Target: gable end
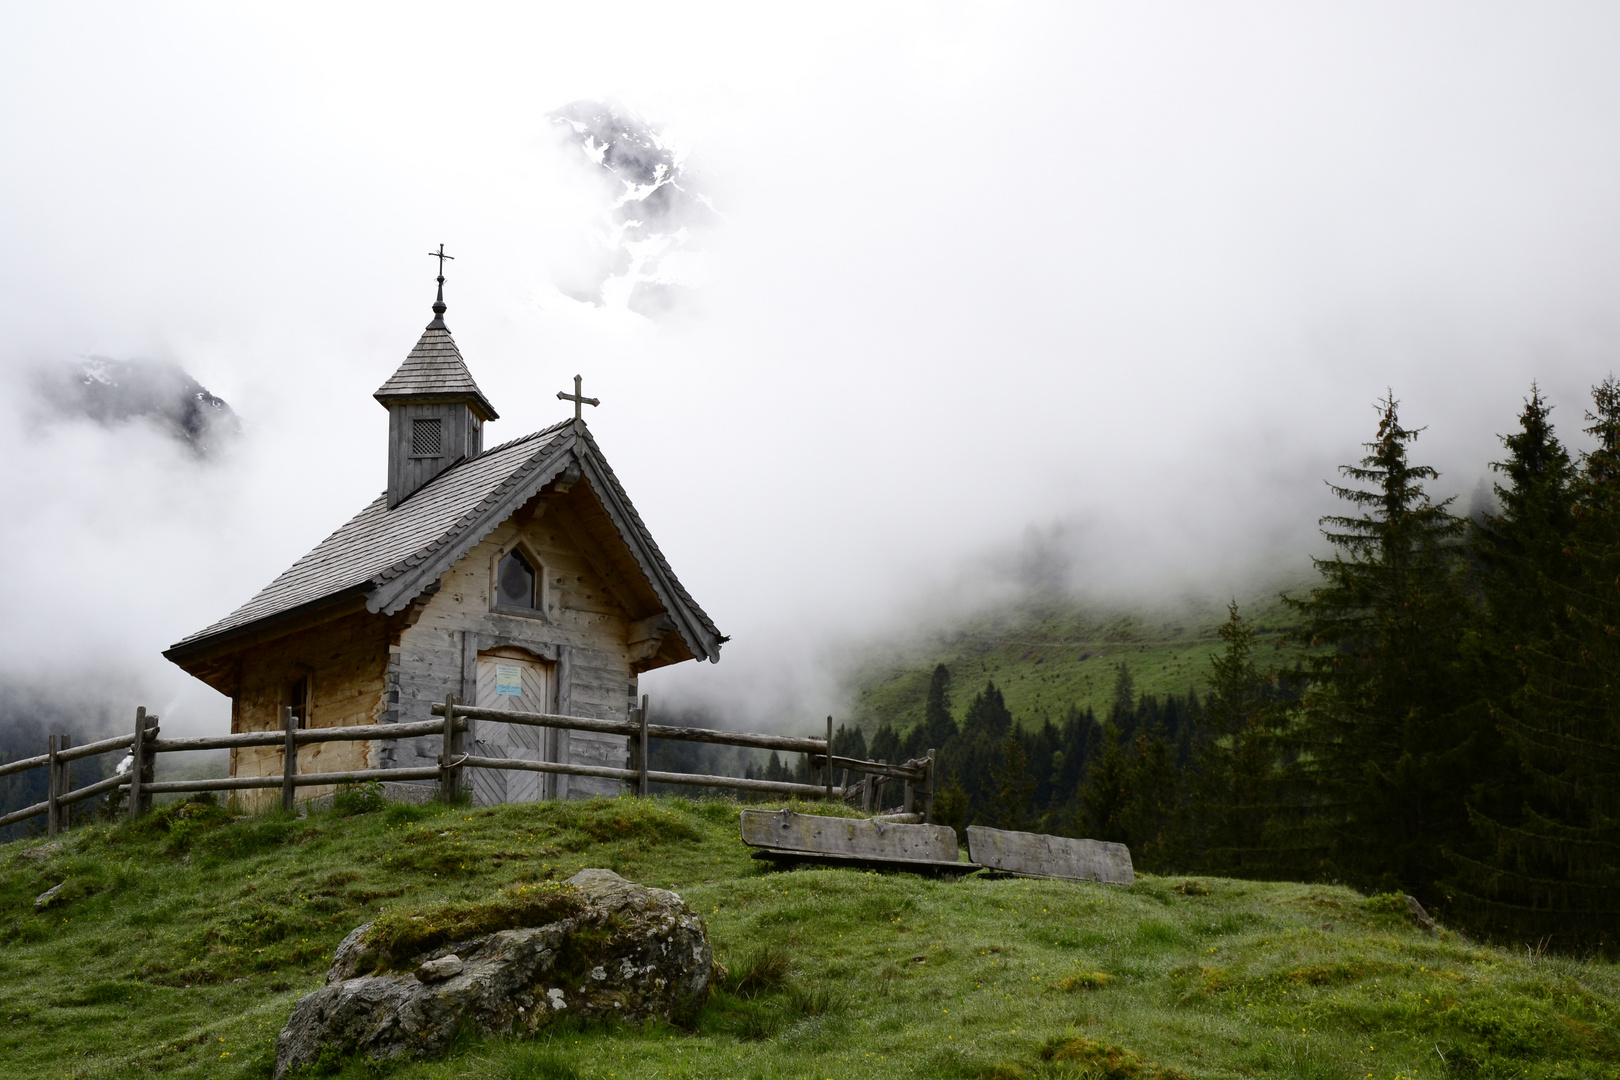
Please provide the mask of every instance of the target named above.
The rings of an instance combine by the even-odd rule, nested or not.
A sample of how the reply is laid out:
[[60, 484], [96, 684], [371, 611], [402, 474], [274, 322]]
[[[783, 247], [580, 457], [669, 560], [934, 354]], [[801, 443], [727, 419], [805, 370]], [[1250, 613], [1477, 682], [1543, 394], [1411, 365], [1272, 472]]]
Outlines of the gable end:
[[378, 576], [379, 586], [370, 594], [366, 606], [372, 611], [390, 615], [400, 610], [553, 481], [560, 479], [574, 466], [589, 487], [647, 582], [674, 623], [674, 628], [693, 657], [718, 662], [720, 647], [726, 640], [680, 584], [582, 422], [576, 421], [568, 438], [558, 440], [506, 481], [448, 531], [441, 546], [419, 552]]

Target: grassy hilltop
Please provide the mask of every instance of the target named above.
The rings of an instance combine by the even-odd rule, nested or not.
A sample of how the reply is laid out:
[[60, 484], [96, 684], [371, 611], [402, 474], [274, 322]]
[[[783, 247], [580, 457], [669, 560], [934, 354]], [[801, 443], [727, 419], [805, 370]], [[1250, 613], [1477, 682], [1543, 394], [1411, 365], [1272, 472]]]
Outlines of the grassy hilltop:
[[[768, 872], [746, 856], [732, 803], [623, 799], [478, 808], [352, 805], [340, 812], [234, 818], [211, 806], [172, 807], [136, 825], [81, 827], [53, 846], [34, 839], [0, 846], [0, 1039], [7, 1077], [266, 1078], [275, 1036], [299, 996], [319, 986], [333, 947], [348, 930], [382, 910], [410, 911], [445, 900], [482, 900], [507, 883], [562, 878], [585, 866], [606, 866], [643, 883], [675, 888], [704, 918], [729, 977], [691, 1029], [561, 1029], [538, 1043], [467, 1044], [451, 1059], [384, 1070], [398, 1080], [684, 1077], [1178, 1078], [1620, 1077], [1620, 972], [1612, 965], [1502, 951], [1414, 928], [1399, 903], [1333, 887], [1144, 877], [1132, 888], [1008, 879], [947, 882], [847, 871]], [[36, 913], [34, 896], [61, 882], [57, 902]], [[375, 1075], [351, 1063], [345, 1076]]]
[[[886, 720], [903, 730], [922, 718], [929, 679], [936, 664], [944, 663], [953, 675], [953, 711], [959, 720], [973, 696], [992, 680], [1000, 689], [1013, 716], [1024, 726], [1061, 718], [1070, 707], [1093, 708], [1101, 719], [1113, 703], [1117, 666], [1127, 664], [1139, 694], [1180, 695], [1206, 687], [1211, 657], [1221, 649], [1216, 632], [1228, 615], [1223, 605], [1183, 605], [1158, 609], [1107, 608], [1079, 601], [1045, 598], [982, 612], [957, 625], [902, 645], [877, 648], [849, 671], [854, 721], [869, 729]], [[1294, 654], [1283, 638], [1298, 621], [1277, 596], [1280, 588], [1241, 603], [1242, 614], [1256, 632], [1260, 663], [1290, 664]], [[1289, 590], [1302, 593], [1309, 583]]]

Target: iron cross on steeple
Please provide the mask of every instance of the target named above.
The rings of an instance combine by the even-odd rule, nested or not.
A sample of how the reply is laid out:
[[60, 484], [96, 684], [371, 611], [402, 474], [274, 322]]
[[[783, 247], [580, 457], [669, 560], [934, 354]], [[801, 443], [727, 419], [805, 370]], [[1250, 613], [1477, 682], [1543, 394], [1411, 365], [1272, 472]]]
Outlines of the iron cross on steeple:
[[444, 263], [447, 259], [453, 261], [454, 257], [444, 253], [444, 246], [441, 242], [438, 251], [427, 253], [432, 257], [439, 258], [438, 290], [435, 302], [432, 307], [435, 317], [434, 322], [429, 325], [443, 327], [443, 315], [447, 309], [443, 298], [444, 272]]
[[559, 391], [556, 396], [560, 400], [571, 401], [575, 402], [575, 420], [582, 420], [582, 405], [588, 404], [594, 407], [601, 405], [599, 399], [582, 397], [582, 376], [575, 374], [574, 381], [575, 386], [573, 395]]
[[454, 256], [448, 256], [444, 251], [444, 245], [441, 243], [437, 252], [433, 252], [427, 253], [432, 257], [438, 258], [440, 260], [438, 281], [442, 284], [444, 280], [443, 273], [445, 260], [454, 260]]

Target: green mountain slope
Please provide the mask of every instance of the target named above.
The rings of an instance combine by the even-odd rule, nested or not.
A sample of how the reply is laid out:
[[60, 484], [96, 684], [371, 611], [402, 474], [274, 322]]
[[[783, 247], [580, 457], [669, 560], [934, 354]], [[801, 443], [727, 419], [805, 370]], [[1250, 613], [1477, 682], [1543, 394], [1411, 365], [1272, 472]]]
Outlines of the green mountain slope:
[[[1218, 651], [1217, 629], [1227, 616], [1224, 606], [1196, 605], [1132, 610], [1097, 606], [1075, 601], [1041, 599], [981, 613], [957, 625], [905, 643], [868, 651], [846, 676], [854, 721], [869, 729], [886, 720], [903, 730], [922, 718], [929, 678], [935, 666], [943, 662], [953, 675], [954, 710], [959, 720], [973, 694], [992, 681], [1000, 688], [1015, 719], [1026, 725], [1062, 717], [1070, 707], [1093, 708], [1100, 717], [1112, 706], [1119, 664], [1127, 665], [1139, 694], [1170, 695], [1205, 688], [1211, 655]], [[1288, 666], [1295, 655], [1283, 636], [1296, 622], [1274, 591], [1241, 604], [1242, 615], [1257, 629], [1262, 661]]]
[[[947, 882], [847, 871], [766, 872], [739, 843], [734, 803], [624, 799], [471, 809], [437, 806], [238, 818], [196, 804], [169, 809], [136, 826], [78, 828], [56, 845], [24, 840], [0, 848], [0, 1054], [8, 1077], [267, 1078], [274, 1037], [299, 996], [319, 986], [333, 948], [348, 930], [385, 909], [413, 910], [444, 899], [477, 900], [512, 882], [556, 879], [593, 865], [678, 891], [703, 917], [730, 976], [690, 1029], [558, 1029], [534, 1043], [467, 1043], [448, 1061], [397, 1064], [379, 1074], [400, 1080], [617, 1080], [623, 1078], [1027, 1077], [1388, 1079], [1439, 1076], [1620, 1077], [1620, 972], [1613, 966], [1483, 947], [1414, 928], [1399, 897], [1367, 899], [1340, 887], [1143, 877], [1133, 888], [1010, 879]], [[34, 896], [61, 883], [56, 902], [36, 912]], [[351, 1062], [344, 1076], [379, 1076]]]

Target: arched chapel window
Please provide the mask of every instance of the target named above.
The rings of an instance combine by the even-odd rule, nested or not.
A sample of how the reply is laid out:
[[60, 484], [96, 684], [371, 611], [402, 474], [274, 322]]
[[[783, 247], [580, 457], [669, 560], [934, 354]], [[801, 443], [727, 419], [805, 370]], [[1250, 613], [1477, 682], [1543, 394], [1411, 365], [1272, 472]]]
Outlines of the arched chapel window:
[[532, 609], [537, 606], [535, 570], [521, 551], [513, 551], [500, 560], [497, 571], [497, 606]]

